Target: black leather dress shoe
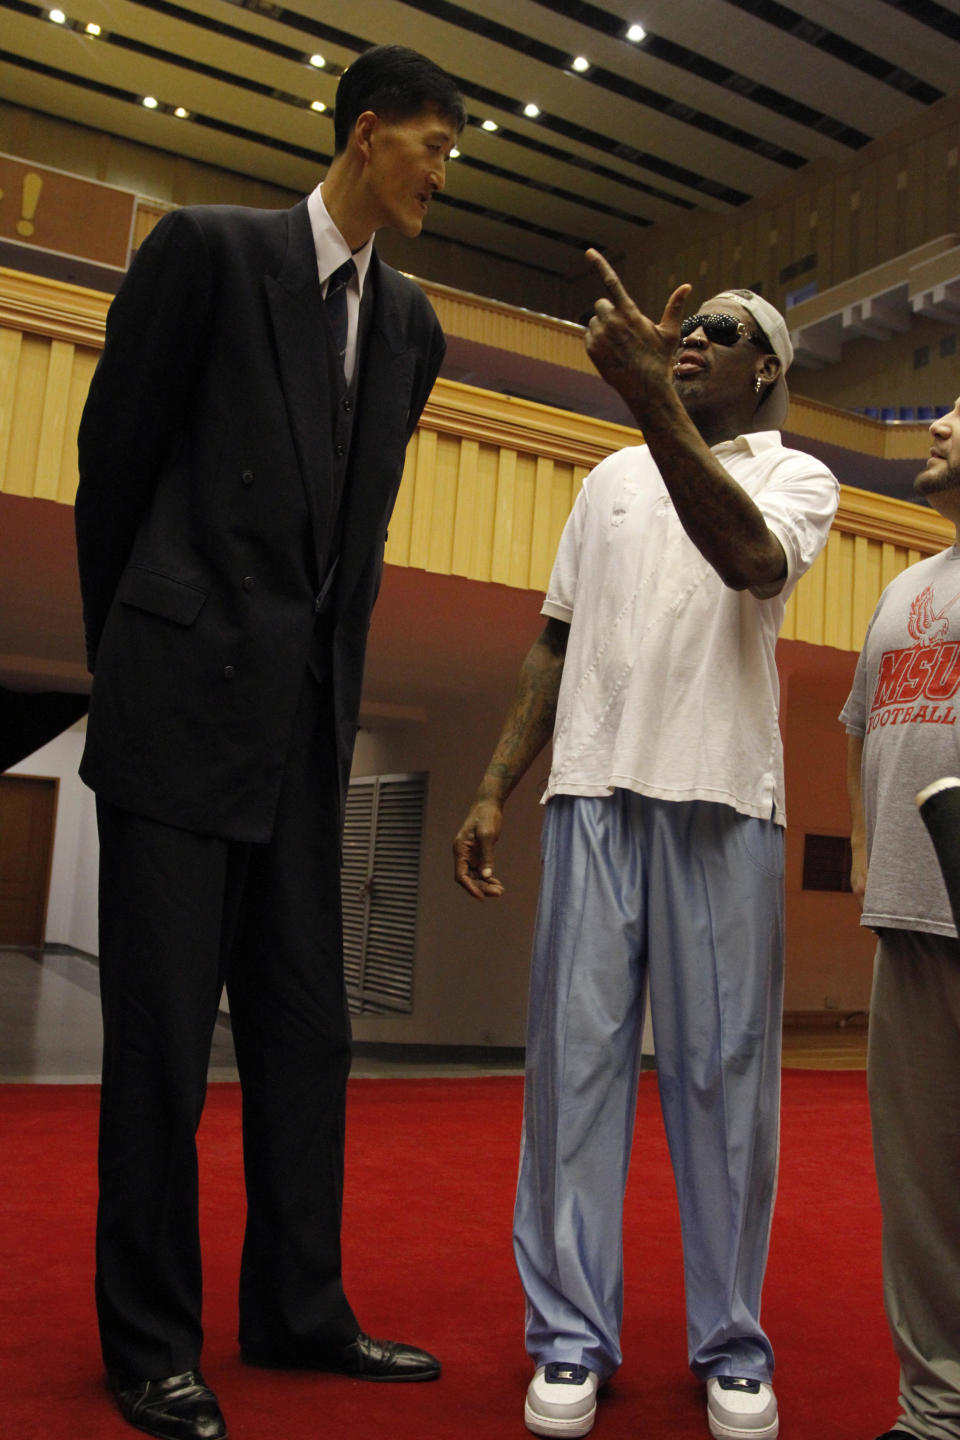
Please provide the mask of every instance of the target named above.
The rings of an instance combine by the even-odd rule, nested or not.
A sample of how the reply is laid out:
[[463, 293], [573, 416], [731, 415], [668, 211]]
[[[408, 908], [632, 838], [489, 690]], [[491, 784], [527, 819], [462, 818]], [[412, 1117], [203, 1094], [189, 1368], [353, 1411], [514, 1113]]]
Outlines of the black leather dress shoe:
[[111, 1381], [111, 1387], [122, 1415], [132, 1425], [158, 1440], [226, 1440], [228, 1431], [215, 1395], [206, 1385], [199, 1371], [189, 1371], [175, 1376], [146, 1381]]
[[326, 1350], [321, 1353], [293, 1356], [242, 1350], [242, 1359], [247, 1364], [269, 1368], [307, 1369], [341, 1374], [360, 1379], [387, 1382], [422, 1381], [437, 1379], [441, 1372], [441, 1364], [434, 1356], [420, 1348], [393, 1341], [375, 1339], [361, 1331], [353, 1341], [339, 1348]]
[[363, 1379], [379, 1381], [422, 1381], [436, 1379], [441, 1373], [441, 1363], [431, 1354], [420, 1348], [393, 1341], [376, 1340], [361, 1331], [354, 1341], [332, 1356], [326, 1368], [336, 1372]]

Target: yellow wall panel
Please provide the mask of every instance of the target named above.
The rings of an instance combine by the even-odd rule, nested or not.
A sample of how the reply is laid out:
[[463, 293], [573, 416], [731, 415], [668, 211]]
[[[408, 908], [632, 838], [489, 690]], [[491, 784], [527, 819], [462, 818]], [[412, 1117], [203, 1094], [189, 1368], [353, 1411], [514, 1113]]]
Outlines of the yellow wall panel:
[[860, 649], [880, 590], [880, 546], [870, 544], [866, 536], [853, 536], [853, 580], [851, 589], [849, 648]]
[[426, 568], [436, 573], [451, 574], [455, 522], [460, 471], [464, 450], [464, 444], [449, 436], [438, 436], [432, 479]]
[[450, 574], [469, 575], [473, 564], [475, 548], [474, 539], [481, 525], [479, 481], [479, 442], [470, 438], [464, 438], [459, 449], [456, 500], [453, 519], [453, 531], [450, 566]]
[[4, 479], [8, 474], [8, 460], [13, 417], [16, 398], [16, 383], [19, 367], [23, 336], [20, 330], [0, 329], [0, 488], [5, 488]]
[[843, 551], [849, 537], [835, 529], [830, 533], [825, 551], [825, 578], [823, 600], [823, 611], [820, 621], [820, 638], [822, 642], [838, 648], [844, 648], [841, 632], [841, 611], [843, 607], [842, 589], [843, 571]]
[[409, 564], [415, 567], [425, 569], [429, 568], [433, 492], [436, 469], [438, 435], [432, 431], [424, 431], [420, 436], [417, 450], [412, 501], [413, 505], [409, 554]]
[[826, 604], [829, 552], [826, 546], [794, 591], [795, 619], [792, 638], [818, 644], [822, 642]]
[[419, 445], [419, 431], [412, 436], [406, 454], [403, 476], [394, 510], [390, 521], [385, 550], [385, 562], [402, 566], [409, 566], [410, 542], [412, 523], [414, 481]]
[[556, 547], [552, 543], [551, 519], [555, 469], [554, 460], [545, 456], [538, 456], [536, 462], [530, 553], [527, 583], [527, 588], [545, 588], [552, 565]]
[[[636, 430], [442, 380], [435, 387], [408, 450], [403, 481], [390, 527], [385, 556], [388, 563], [541, 591], [546, 587], [561, 531], [587, 472], [606, 455], [639, 440]], [[76, 431], [101, 339], [107, 297], [0, 270], [0, 490], [71, 504], [76, 488]], [[868, 620], [884, 586], [907, 565], [951, 543], [953, 528], [933, 511], [844, 486], [839, 512], [826, 548], [790, 598], [783, 633], [786, 638], [851, 650], [859, 649]], [[792, 406], [792, 429], [885, 460], [917, 444], [924, 450], [925, 426], [887, 427], [801, 400]], [[802, 229], [802, 211], [781, 208], [757, 237], [757, 254], [770, 252], [769, 229], [779, 224]], [[524, 316], [500, 305], [489, 322], [494, 327], [524, 326]], [[547, 344], [572, 341], [571, 326], [556, 332], [546, 325]], [[468, 297], [475, 323], [480, 301]]]
[[14, 386], [9, 445], [4, 476], [4, 490], [8, 493], [26, 497], [34, 494], [49, 363], [50, 346], [38, 337], [24, 335]]
[[49, 347], [47, 372], [41, 416], [33, 493], [40, 498], [55, 500], [59, 498], [62, 464], [67, 441], [66, 428], [69, 411], [70, 390], [74, 359], [74, 345], [61, 341], [53, 341]]
[[507, 585], [517, 588], [531, 588], [530, 573], [530, 564], [538, 459], [534, 454], [520, 453], [517, 458], [513, 497], [513, 511]]
[[505, 446], [500, 451], [498, 459], [496, 499], [491, 572], [490, 579], [496, 583], [510, 584], [510, 557], [512, 545], [513, 518], [518, 452]]
[[60, 471], [55, 499], [62, 503], [73, 505], [78, 480], [76, 438], [91, 379], [100, 353], [77, 345], [74, 349], [65, 421], [65, 442], [61, 455]]
[[489, 581], [492, 576], [494, 548], [494, 536], [500, 448], [490, 444], [481, 444], [479, 448], [477, 475], [477, 498], [469, 568], [462, 572], [465, 576]]

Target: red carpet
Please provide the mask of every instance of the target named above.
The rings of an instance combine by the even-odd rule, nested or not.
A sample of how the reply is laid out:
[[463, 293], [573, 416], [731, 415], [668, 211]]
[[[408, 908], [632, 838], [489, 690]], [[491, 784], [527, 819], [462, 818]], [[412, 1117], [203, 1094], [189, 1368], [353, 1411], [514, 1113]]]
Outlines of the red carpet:
[[[369, 1332], [419, 1343], [441, 1355], [446, 1371], [438, 1383], [400, 1387], [247, 1369], [236, 1358], [235, 1291], [242, 1222], [237, 1086], [212, 1085], [201, 1132], [207, 1339], [203, 1370], [219, 1394], [234, 1440], [523, 1440], [522, 1399], [530, 1370], [521, 1342], [522, 1303], [509, 1241], [521, 1107], [521, 1082], [517, 1078], [363, 1081], [351, 1082], [344, 1236], [348, 1295]], [[863, 1073], [787, 1071], [784, 1080], [781, 1178], [763, 1317], [776, 1345], [782, 1440], [869, 1440], [894, 1422], [897, 1374], [882, 1313], [878, 1221]], [[5, 1378], [0, 1406], [0, 1432], [20, 1440], [117, 1440], [135, 1434], [115, 1416], [102, 1386], [92, 1298], [92, 1248], [95, 1189], [96, 1088], [0, 1085], [0, 1201], [4, 1241], [0, 1344]], [[627, 1288], [623, 1368], [603, 1394], [595, 1434], [598, 1440], [705, 1440], [702, 1389], [686, 1370], [678, 1226], [654, 1078], [643, 1076], [626, 1233]]]

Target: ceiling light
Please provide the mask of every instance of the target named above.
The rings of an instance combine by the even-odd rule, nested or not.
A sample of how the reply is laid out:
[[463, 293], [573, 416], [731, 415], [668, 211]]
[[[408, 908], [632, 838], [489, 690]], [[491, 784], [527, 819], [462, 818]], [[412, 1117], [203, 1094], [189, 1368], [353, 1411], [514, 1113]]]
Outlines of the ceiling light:
[[189, 118], [189, 111], [181, 106], [178, 106], [174, 111], [175, 118]]
[[626, 39], [631, 42], [638, 43], [644, 39], [647, 33], [642, 25], [634, 23], [630, 25], [626, 33]]
[[153, 110], [158, 108], [159, 103], [156, 98], [150, 95], [145, 95], [142, 100], [142, 105], [146, 108]]
[[67, 17], [63, 11], [59, 9], [51, 9], [48, 14], [49, 19], [54, 23], [61, 25], [66, 24]]
[[482, 128], [486, 131], [491, 132], [496, 132], [499, 128], [498, 123], [491, 119], [487, 119], [482, 122]]
[[572, 60], [572, 66], [573, 70], [579, 73], [585, 73], [590, 67], [590, 63], [588, 59], [582, 56], [578, 56]]
[[459, 158], [461, 153], [458, 148], [454, 147], [450, 152], [449, 159], [451, 160]]
[[327, 107], [323, 101], [316, 100], [311, 103], [310, 108], [314, 111], [319, 113], [325, 111]]
[[94, 37], [100, 36], [102, 32], [100, 25], [94, 22], [88, 22], [85, 28], [87, 34]]
[[326, 63], [325, 58], [319, 54], [314, 54], [309, 57], [309, 64], [316, 68], [323, 68]]
[[536, 118], [540, 116], [541, 112], [540, 107], [531, 102], [524, 107], [524, 114], [530, 118]]

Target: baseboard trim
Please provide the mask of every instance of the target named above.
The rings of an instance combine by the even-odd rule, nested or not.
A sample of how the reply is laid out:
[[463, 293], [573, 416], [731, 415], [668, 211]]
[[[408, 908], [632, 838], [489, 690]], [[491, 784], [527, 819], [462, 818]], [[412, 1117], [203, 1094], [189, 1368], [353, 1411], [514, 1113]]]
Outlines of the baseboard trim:
[[861, 1009], [846, 1010], [842, 1009], [825, 1009], [823, 1010], [808, 1010], [784, 1011], [783, 1028], [793, 1030], [816, 1030], [843, 1029], [857, 1027], [868, 1028], [868, 1011]]

